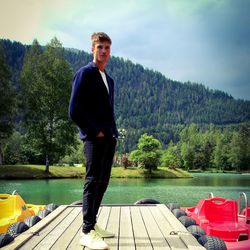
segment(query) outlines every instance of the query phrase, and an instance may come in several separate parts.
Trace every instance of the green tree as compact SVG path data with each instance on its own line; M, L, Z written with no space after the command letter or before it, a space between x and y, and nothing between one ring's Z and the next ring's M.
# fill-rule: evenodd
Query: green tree
M160 164L161 150L161 145L160 141L155 138L154 137L147 134L143 134L140 138L138 143L137 145L138 149L134 152L132 151L130 156L130 160L138 162L146 169L148 170L151 175L152 170L158 168L156 167Z
M68 118L68 103L70 95L72 76L72 70L70 66L64 59L64 51L60 42L54 37L46 47L44 53L36 40L35 40L31 48L26 55L21 75L22 89L22 95L24 103L25 117L25 125L27 129L28 136L33 146L44 156L46 163L46 167L45 171L49 173L49 165L59 161L70 149L71 146L76 144L76 139L75 128Z
M201 133L199 136L200 143L200 147L197 157L196 155L197 161L197 167L198 165L201 170L206 170L206 169L211 167L211 161L212 155L215 145L215 139L212 131L208 131Z
M248 170L249 169L250 157L250 137L250 128L249 124L242 124L239 131L240 143L240 148L241 158L240 171Z
M15 131L9 139L7 143L6 144L4 152L5 152L5 163L8 164L27 163L28 161L25 150L26 144L25 146L25 141L24 136L23 136L17 131Z
M230 143L229 162L231 165L231 167L239 172L240 171L241 161L242 156L241 155L241 143L240 139L239 134L238 132L234 132L232 138L231 142Z
M180 143L181 145L181 155L183 163L185 169L188 170L193 169L194 153L193 146L188 143L187 143L183 142L185 143Z
M174 169L180 167L181 167L181 160L179 154L178 146L176 145L171 141L168 146L167 148L163 153L161 159L161 164L162 166Z
M129 155L129 161L130 161L137 167L141 167L140 162L140 158L141 152L138 150L133 150Z
M195 124L190 124L192 125L186 127L181 131L180 136L181 152L181 156L183 160L184 167L188 170L198 168L199 162L198 164L197 158L200 154L200 145L198 136L199 130L197 125Z
M211 166L211 160L213 153L215 145L215 141L214 130L213 126L209 126L209 127L205 133L199 126L195 124L190 124L192 125L187 126L181 131L180 136L180 140L178 144L181 152L181 156L184 166L187 170L192 169L199 169L204 170Z
M33 145L31 140L28 138L28 134L22 134L16 130L8 140L6 144L4 149L5 161L6 164L18 164L16 163L23 164L28 164L26 163L35 164L39 164L44 161L43 160L44 157L41 154Z
M60 160L59 164L67 164L73 166L71 165L78 164L82 164L86 161L85 160L83 153L83 145L82 141L78 136L77 144L71 147L70 153L68 154Z
M7 141L13 133L14 123L13 119L15 114L16 108L16 96L13 88L11 82L11 76L10 71L6 63L4 52L2 47L0 44L0 100L0 165L2 165L4 161L4 156L3 149Z
M216 129L215 128L213 125L210 125L209 128L209 130L205 132L204 137L204 141L203 148L205 156L205 160L207 167L211 168L212 166L212 161L213 153L215 148L217 135L218 134L222 133Z
M232 166L231 165L229 162L230 143L231 142L232 134L230 131L226 130L222 133L218 134L212 158L213 165L218 169L221 170L228 169Z

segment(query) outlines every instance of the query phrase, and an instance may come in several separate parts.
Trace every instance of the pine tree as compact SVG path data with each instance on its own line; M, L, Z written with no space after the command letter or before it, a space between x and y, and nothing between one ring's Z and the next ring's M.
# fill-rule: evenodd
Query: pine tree
M16 96L13 88L11 84L11 75L8 67L6 63L4 52L2 46L0 46L0 165L2 165L4 161L3 148L6 142L6 141L11 135L13 131L14 125L13 119L15 114L16 106Z

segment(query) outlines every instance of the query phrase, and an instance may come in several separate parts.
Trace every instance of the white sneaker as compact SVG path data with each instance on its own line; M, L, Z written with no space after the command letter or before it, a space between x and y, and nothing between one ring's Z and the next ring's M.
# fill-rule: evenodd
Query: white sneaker
M81 234L82 236L80 240L80 244L89 248L90 249L95 250L93 249L98 250L109 249L108 245L106 243L95 230L91 230L89 233L85 234L83 233Z
M99 226L96 224L94 228L97 233L98 233L100 237L105 238L111 238L115 237L115 234L110 232L103 229Z

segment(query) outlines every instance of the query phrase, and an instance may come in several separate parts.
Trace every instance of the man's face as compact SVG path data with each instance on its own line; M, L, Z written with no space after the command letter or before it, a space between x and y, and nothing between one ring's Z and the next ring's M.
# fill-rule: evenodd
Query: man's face
M94 59L95 62L100 63L106 63L110 57L110 48L111 46L109 42L108 41L104 41L102 42L96 42L92 48L93 55Z

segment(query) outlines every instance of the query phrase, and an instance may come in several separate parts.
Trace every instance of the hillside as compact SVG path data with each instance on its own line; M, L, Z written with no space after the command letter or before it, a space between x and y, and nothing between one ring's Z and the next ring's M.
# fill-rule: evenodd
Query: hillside
M220 126L225 126L245 122L250 120L250 101L238 100L224 92L217 90L211 90L200 84L188 82L183 83L169 79L160 73L155 71L146 69L141 65L132 63L131 61L116 57L112 57L108 65L107 71L115 80L116 107L115 108L118 127L128 129L126 148L130 150L134 148L139 137L142 133L147 132L159 138L163 143L167 143L171 140L177 141L178 133L185 124L195 123L203 125L214 124ZM12 42L8 40L0 40L4 47L8 63L12 71L13 79L17 92L19 88L19 75L22 67L23 59L27 46L17 42ZM91 54L73 49L65 49L65 57L72 66L74 72L80 67L92 59Z

